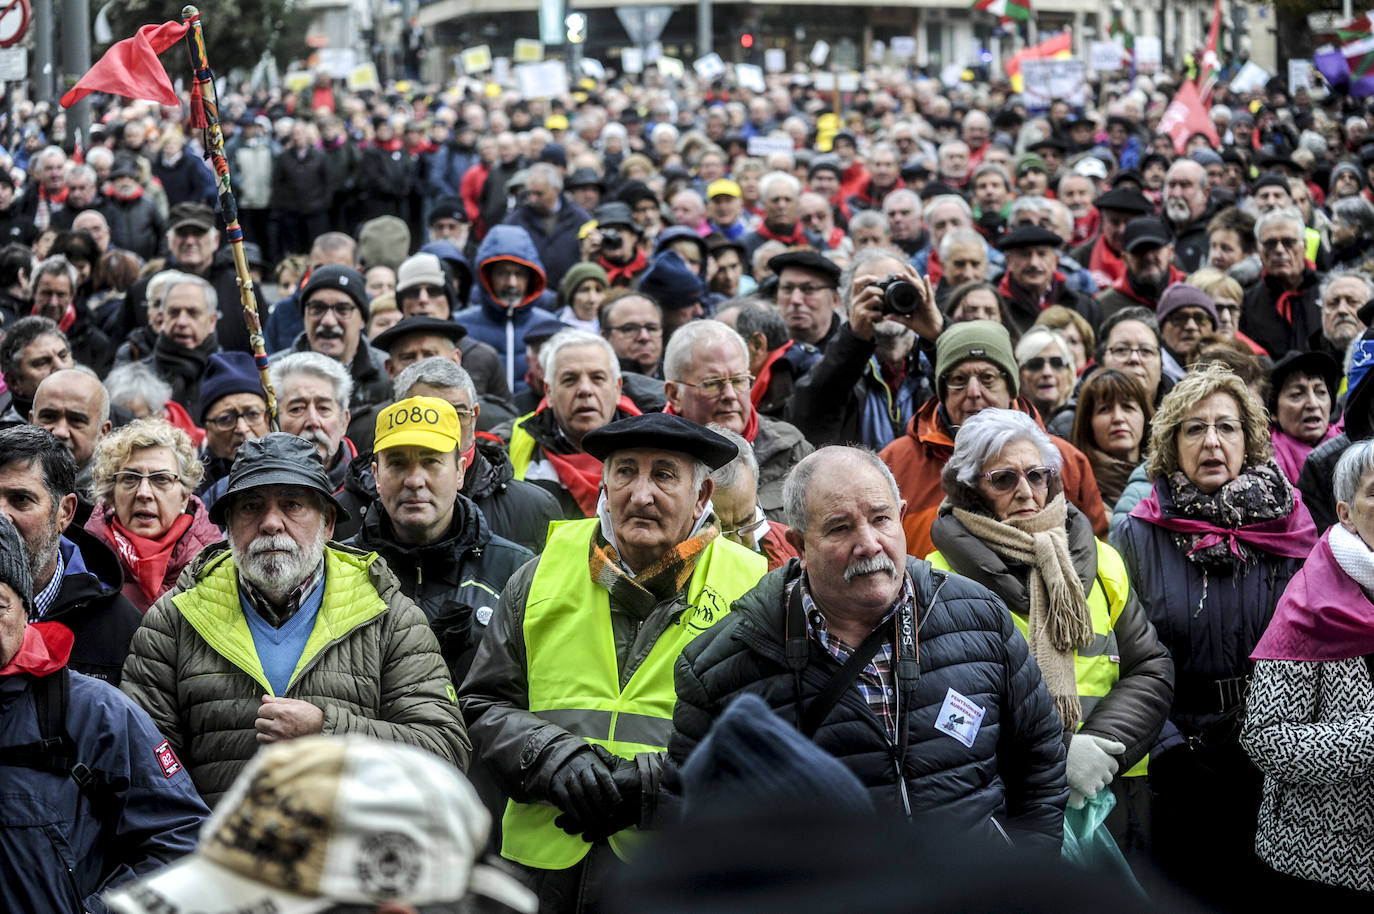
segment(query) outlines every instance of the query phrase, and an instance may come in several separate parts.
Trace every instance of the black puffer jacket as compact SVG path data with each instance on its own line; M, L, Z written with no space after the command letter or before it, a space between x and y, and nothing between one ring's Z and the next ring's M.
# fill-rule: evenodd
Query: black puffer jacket
M478 439L472 465L466 469L462 493L478 507L495 534L515 542L536 553L541 552L545 543L549 523L564 517L557 498L541 487L515 478L508 454L502 445Z
M458 494L452 523L442 538L434 543L418 547L398 542L386 510L369 510L357 534L345 543L365 552L377 551L399 580L401 591L421 608L435 633L454 682L461 682L506 582L517 569L534 556L531 551L511 541L493 535L482 514L470 500Z
M926 561L908 557L907 570L915 586L920 667L913 704L907 708L908 746L901 762L914 822L943 824L985 836L997 835L1005 826L1015 842L1057 854L1062 837L1063 812L1068 797L1062 727L1040 673L1002 603L990 591L962 577L933 571ZM766 575L756 587L734 604L729 616L689 644L676 666L675 731L667 748L671 761L681 766L736 694L757 693L789 723L797 720L793 675L784 654L786 585L801 574L798 561ZM878 810L903 810L892 761L897 749L857 689L850 686L815 733L815 744L843 762L869 789ZM986 710L971 747L937 729L936 718L951 688ZM814 640L808 640L809 656L802 683L803 702L813 701L839 667L834 658Z
M57 596L43 617L43 621L61 623L73 631L75 639L68 666L73 670L118 686L134 633L138 628L142 618L137 608L122 594L123 574L114 552L77 523L72 523L62 535L79 550L84 571L73 570L75 554L64 542L61 546L66 572Z

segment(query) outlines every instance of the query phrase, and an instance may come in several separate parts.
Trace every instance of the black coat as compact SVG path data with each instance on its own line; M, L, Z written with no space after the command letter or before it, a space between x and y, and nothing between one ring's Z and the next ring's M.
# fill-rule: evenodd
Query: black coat
M1239 330L1266 350L1271 358L1277 361L1293 350L1304 350L1312 335L1323 330L1318 297L1320 284L1318 274L1310 270L1305 270L1299 289L1290 296L1288 307L1290 319L1286 321L1277 308L1284 291L1264 276L1246 291L1242 302Z
M146 261L155 257L164 245L167 226L166 220L151 199L145 194L127 201L107 196L99 208L109 224L112 247L129 250Z
M1003 604L989 590L962 577L933 571L926 561L909 557L906 566L915 587L920 667L913 704L906 709L910 741L901 762L914 822L944 824L988 838L1008 830L1014 842L1058 854L1068 793L1062 725L1036 665ZM680 767L736 694L756 693L789 723L798 719L792 672L784 655L785 585L801 574L797 560L766 575L755 588L734 603L731 614L687 645L674 670L677 701L668 755ZM868 789L879 811L903 810L892 761L896 747L857 689L851 685L816 731L814 742L846 765ZM971 748L936 729L936 717L951 688L986 710ZM813 701L840 666L816 641L808 639L809 656L802 683L802 701Z
M118 686L124 661L128 654L132 638L142 619L140 612L122 593L123 575L117 558L111 549L73 522L62 534L79 549L88 573L72 573L69 567L55 600L41 621L60 622L73 631L75 639L68 666L73 670Z
M545 543L549 523L564 517L558 501L551 493L535 484L515 479L507 451L499 444L478 440L471 466L466 469L462 493L475 503L494 532L535 552L541 552Z
M329 165L324 151L316 147L306 150L304 157L298 156L295 150L289 148L277 156L273 163L271 204L273 209L300 214L314 214L328 209L332 199Z

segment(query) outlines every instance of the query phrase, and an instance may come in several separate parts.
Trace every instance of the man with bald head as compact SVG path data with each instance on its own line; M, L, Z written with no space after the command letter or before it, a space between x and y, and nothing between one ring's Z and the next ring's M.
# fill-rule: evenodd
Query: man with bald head
M90 501L91 495L93 457L96 446L111 430L111 403L108 393L94 372L83 365L53 372L38 384L30 416L30 423L47 429L71 453L77 468L77 494L84 500Z

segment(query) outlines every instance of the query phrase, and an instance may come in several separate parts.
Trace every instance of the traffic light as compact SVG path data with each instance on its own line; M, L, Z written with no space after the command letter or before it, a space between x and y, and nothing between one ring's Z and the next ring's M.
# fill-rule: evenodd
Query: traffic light
M747 50L752 48L754 45L754 37L752 33L748 32L743 32L740 37L740 43L741 47Z
M579 12L574 12L567 15L565 21L567 41L572 44L579 44L585 41L586 36L585 32L587 23L586 16Z

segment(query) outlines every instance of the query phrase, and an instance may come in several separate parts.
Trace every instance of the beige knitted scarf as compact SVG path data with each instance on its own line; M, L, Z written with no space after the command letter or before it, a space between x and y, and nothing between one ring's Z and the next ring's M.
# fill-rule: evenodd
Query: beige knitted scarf
M1027 588L1029 596L1028 642L1068 733L1074 733L1082 717L1077 690L1074 661L1076 649L1089 645L1094 637L1086 597L1072 563L1066 530L1066 502L1061 492L1034 516L1003 521L955 507L951 513L967 530L1005 560L1030 566Z

